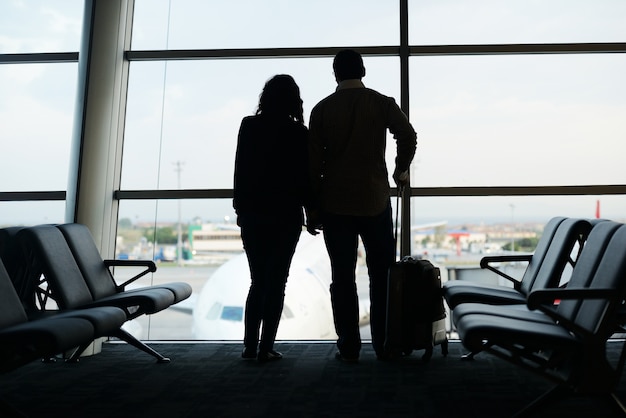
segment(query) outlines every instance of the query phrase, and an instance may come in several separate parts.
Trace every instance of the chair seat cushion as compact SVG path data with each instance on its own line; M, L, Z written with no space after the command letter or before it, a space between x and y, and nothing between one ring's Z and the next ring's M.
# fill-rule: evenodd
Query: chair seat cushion
M445 300L450 308L454 309L461 304L472 302L476 302L497 305L526 304L526 296L511 287L491 285L462 281L448 281L443 286L443 292Z
M552 323L543 323L534 321L503 317L486 314L468 314L458 318L456 325L458 333L465 347L473 351L482 351L483 343L509 347L513 345L521 346L527 349L538 350L545 348L552 350L561 350L569 352L574 352L582 350L582 343L562 326Z
M538 310L531 310L525 305L520 304L512 305L492 305L477 303L463 303L455 308L452 313L453 324L465 315L478 314L491 315L506 318L518 319L528 321L544 323L555 323L549 316Z
M116 306L122 308L128 308L138 306L140 314L152 314L163 310L174 304L174 294L170 290L163 288L156 288L148 287L142 288L132 289L106 297L100 298L83 306L81 308L100 306Z
M162 288L167 289L174 294L174 303L177 303L188 298L192 293L192 287L188 283L184 282L171 282L173 283L159 284L151 286L151 288L159 289Z
M94 328L94 333L96 338L100 337L113 335L127 320L127 316L124 310L118 307L112 306L102 306L83 309L56 311L40 311L29 316L29 320L35 320L41 318L51 319L72 318L80 318L88 320Z
M0 370L8 371L41 357L48 357L66 351L90 341L94 338L94 328L88 320L81 318L47 318L31 322L23 323L0 330Z

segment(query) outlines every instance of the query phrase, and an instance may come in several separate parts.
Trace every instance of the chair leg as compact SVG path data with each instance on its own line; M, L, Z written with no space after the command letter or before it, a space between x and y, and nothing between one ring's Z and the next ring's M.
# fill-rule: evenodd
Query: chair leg
M157 359L157 363L166 363L170 362L170 359L163 356L145 344L138 340L130 334L124 330L120 328L112 336L120 339L141 350L153 356Z
M68 363L75 363L79 362L80 357L83 352L93 343L91 342L85 344L78 347L65 361Z
M572 392L568 388L559 385L554 387L546 392L542 395L529 404L520 411L514 414L513 417L522 418L520 417L533 416L540 409L546 406L550 402L566 397L566 396Z
M0 416L10 418L27 418L27 416L23 413L10 404L4 399L0 397Z
M609 400L616 410L616 412L620 412L622 416L626 416L626 408L621 401L613 391L609 396Z

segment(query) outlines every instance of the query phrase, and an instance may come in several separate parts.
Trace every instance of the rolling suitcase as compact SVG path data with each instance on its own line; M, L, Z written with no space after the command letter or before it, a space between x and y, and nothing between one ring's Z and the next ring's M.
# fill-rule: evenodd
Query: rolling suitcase
M392 358L409 355L415 350L425 349L422 359L426 361L431 359L434 345L440 345L444 356L448 355L448 343L445 322L446 315L442 297L440 271L429 261L407 256L393 265L390 270L388 281L387 324L385 344L385 353Z
M443 356L448 355L448 344L445 320L446 315L443 300L441 284L440 270L429 261L407 256L393 264L389 271L388 280L386 335L384 346L385 354L391 358L410 355L413 350L425 349L422 360L428 361L432 356L434 345L441 345ZM398 204L403 190L399 189L397 197L395 239L397 244L398 217Z

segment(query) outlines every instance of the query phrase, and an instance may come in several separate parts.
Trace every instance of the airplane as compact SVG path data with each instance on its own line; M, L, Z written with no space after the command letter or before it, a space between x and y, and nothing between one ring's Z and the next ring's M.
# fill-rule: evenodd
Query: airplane
M337 336L334 329L330 291L331 276L330 261L322 236L313 236L303 231L300 237L292 262L286 286L284 305L276 340L335 340ZM245 302L250 284L250 275L246 255L243 253L234 257L225 263L209 278L196 298L192 298L193 331L194 338L204 340L239 340L243 337L244 329ZM357 289L359 297L359 322L362 338L369 338L369 283L364 265L364 250L361 243L358 250L357 272ZM413 226L412 230L427 229L446 225L448 221L442 221ZM171 309L180 309L185 307L178 304Z
M331 279L330 262L322 236L313 236L303 231L299 240L291 265L286 287L283 311L276 340L333 340L337 338L334 328L329 288ZM243 253L234 257L225 263L208 279L195 301L193 309L193 334L196 339L207 340L241 340L244 333L245 302L250 284L250 274L246 255ZM361 326L369 324L369 298L359 298Z

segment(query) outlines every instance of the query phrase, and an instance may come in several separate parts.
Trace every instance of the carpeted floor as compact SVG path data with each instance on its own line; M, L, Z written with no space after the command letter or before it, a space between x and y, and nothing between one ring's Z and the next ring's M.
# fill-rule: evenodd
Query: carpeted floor
M394 362L376 361L372 349L364 348L359 364L345 364L334 359L334 343L278 343L276 348L283 352L284 360L264 364L240 359L241 344L219 343L152 343L153 348L172 359L169 364L156 364L153 358L123 343L105 343L100 354L82 358L78 364L66 364L61 361L51 364L35 362L0 377L3 399L27 416L33 418L112 417L431 417L506 417L512 415L550 387L547 381L487 354L481 354L473 361L459 360L465 351L459 342L450 342L450 355L443 357L438 346L431 361L426 363L421 360L421 352ZM601 401L578 398L552 406L542 416L571 418L581 416L611 417L615 412ZM626 385L621 383L617 394L626 400ZM608 349L613 357L617 356L618 346Z

